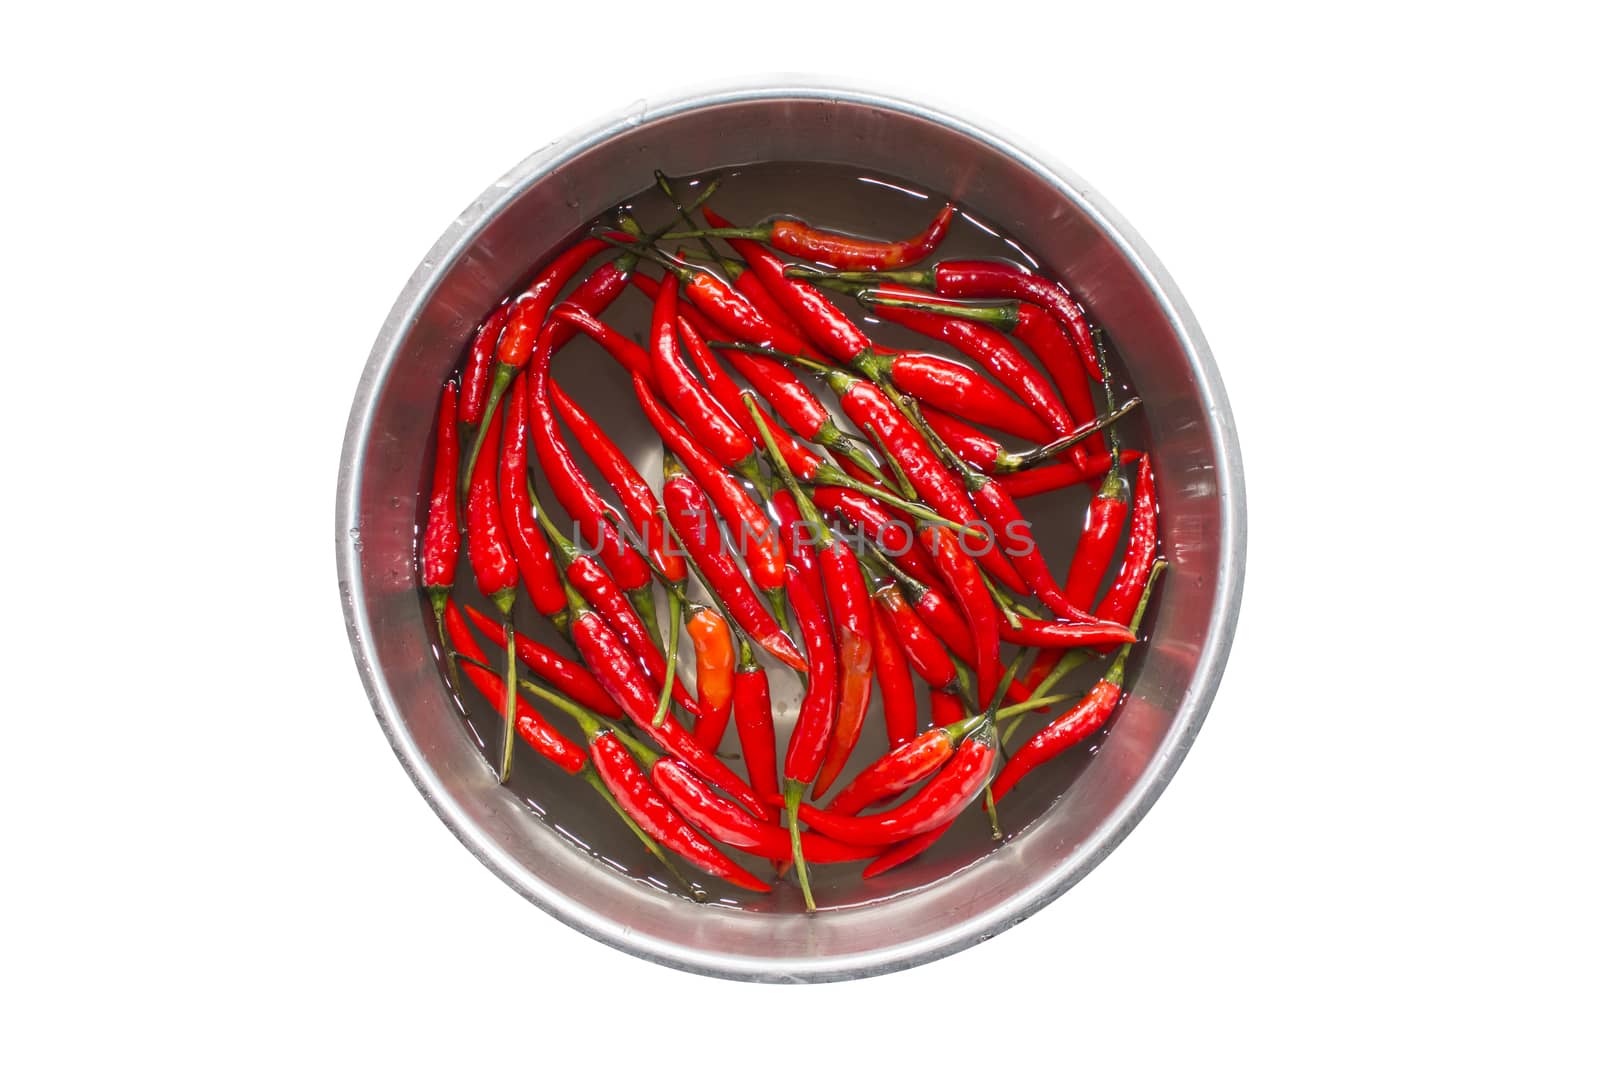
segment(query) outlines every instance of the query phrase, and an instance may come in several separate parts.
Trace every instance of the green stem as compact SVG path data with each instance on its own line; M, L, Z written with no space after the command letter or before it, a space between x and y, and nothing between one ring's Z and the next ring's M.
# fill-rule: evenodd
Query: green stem
M725 239L739 239L766 242L771 236L771 228L747 228L725 227L723 228L709 228L670 232L662 235L662 240L681 240L714 238ZM689 219L691 227L694 223Z
M696 237L708 256L722 267L724 271L736 277L735 264L719 254L707 238L704 232L695 232L696 225L690 213L692 209L686 209L677 197L667 176L663 171L657 169L654 173L656 184L661 189L673 206L677 214L690 229L690 233L663 233L660 240L680 240L690 236ZM712 181L708 190L696 204L696 208L709 197L709 190L714 188L720 182L720 178Z
M444 652L448 681L458 699L464 696L459 671L455 659L451 654L451 647L445 622L445 608L449 598L449 590L445 588L430 588L428 592L434 614L440 645Z
M798 809L806 784L795 780L785 780L783 796L791 841L792 857L807 912L811 913L817 911L810 886L808 868L804 855Z
M1052 669L1034 688L1034 694L1047 693L1066 676L1093 658L1094 654L1086 649L1080 648L1067 651Z
M1157 560L1153 565L1140 599L1129 624L1129 629L1137 633L1157 580L1168 565L1165 560ZM1135 641L1123 645L1104 677L1104 680L1119 687L1123 684L1126 663L1133 647L1139 642Z
M1003 453L994 463L995 473L1012 473L1034 466L1051 459L1069 450L1095 434L1104 430L1110 433L1109 428L1130 412L1141 405L1142 401L1139 397L1133 397L1114 409L1098 416L1093 421L1078 428L1070 435L1026 451L1015 453Z
M1012 738L1026 719L1017 716L1006 729L1001 739L1001 746L1003 750L1008 747Z
M756 426L769 462L777 472L780 479L794 498L803 518L822 539L819 546L824 549L831 547L833 540L832 532L807 494L803 491L782 455L759 407L750 393L743 393L742 399Z
M502 785L509 780L512 766L514 743L516 735L517 660L511 611L516 593L514 588L496 595L495 602L502 611L506 662L504 680L505 691L503 713L504 717L499 770L499 780Z
M662 648L662 634L657 616L653 585L648 582L626 593L644 625L652 644L658 649Z
M1024 701L1002 707L996 710L995 717L997 722L1003 722L1019 716L1029 711L1059 703L1069 698L1073 694L1054 693L1044 696L1036 696Z
M981 323L1007 333L1014 330L1019 321L1020 305L1016 300L992 304L951 303L919 301L883 294L866 287L855 292L856 300L869 307L887 307L916 311Z
M463 502L469 498L472 474L488 433L491 422L500 401L519 369L508 366L496 360L494 364L494 375L489 394L478 423L472 445L467 455L465 466L460 477L460 496Z
M665 679L659 698L653 725L659 727L664 723L672 700L673 685L676 675L682 612L681 598L673 597L669 599L669 624L668 647L665 655L666 663Z
M814 280L818 278L835 279L842 282L854 282L868 284L876 284L883 281L895 282L915 287L932 289L936 283L935 271L930 269L894 271L818 271L813 268L801 266L790 266L785 269L785 276Z

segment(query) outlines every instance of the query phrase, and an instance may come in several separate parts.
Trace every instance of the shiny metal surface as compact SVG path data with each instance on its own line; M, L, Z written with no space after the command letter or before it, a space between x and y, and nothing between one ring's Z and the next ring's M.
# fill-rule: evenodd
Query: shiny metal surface
M1240 455L1225 393L1198 326L1165 271L1117 214L1080 180L1011 141L921 105L879 94L797 81L792 84L732 87L634 108L537 152L484 192L451 226L413 274L378 336L353 403L340 467L337 508L338 571L352 649L379 722L424 797L468 848L519 893L578 930L636 955L697 973L759 981L822 981L864 976L916 965L984 940L1021 921L1082 878L1131 830L1177 769L1211 703L1231 642L1240 601L1245 555L1245 502ZM580 852L495 783L442 690L427 644L430 621L415 588L414 543L426 439L439 386L484 310L560 240L639 187L654 167L687 174L733 164L792 159L832 162L895 174L948 195L1025 239L1046 270L1065 277L1116 341L1146 409L1162 497L1162 533L1171 564L1149 650L1123 710L1100 753L1062 799L1000 850L929 885L862 906L825 910L813 916L704 907L636 883Z

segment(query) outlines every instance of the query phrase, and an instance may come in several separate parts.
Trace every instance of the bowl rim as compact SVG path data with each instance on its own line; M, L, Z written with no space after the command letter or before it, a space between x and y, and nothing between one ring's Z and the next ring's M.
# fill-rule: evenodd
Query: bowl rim
M466 848L515 891L568 926L631 955L696 974L753 981L835 981L886 973L926 963L979 943L1020 922L1059 897L1096 867L1138 824L1174 776L1209 711L1232 645L1242 598L1246 545L1246 507L1242 459L1232 413L1217 367L1194 315L1171 277L1139 235L1108 202L1072 171L1028 148L1011 135L889 91L806 76L729 80L633 103L577 129L531 154L486 189L450 224L409 277L376 338L353 399L340 459L336 512L337 569L346 627L363 685L384 734L427 804ZM1215 450L1221 518L1217 589L1192 681L1169 731L1144 772L1080 849L1005 904L921 938L843 957L785 959L777 969L771 960L700 950L662 939L644 937L551 888L494 842L450 796L406 728L393 695L367 652L370 623L360 590L359 471L368 444L376 399L398 356L401 342L449 268L498 214L530 186L570 160L632 127L715 106L784 99L829 100L876 107L947 127L1026 167L1071 201L1114 243L1155 297L1195 372Z

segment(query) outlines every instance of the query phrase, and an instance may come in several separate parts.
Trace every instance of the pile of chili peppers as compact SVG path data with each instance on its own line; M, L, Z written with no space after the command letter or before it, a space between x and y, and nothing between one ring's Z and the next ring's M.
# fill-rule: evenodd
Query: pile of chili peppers
M810 864L861 863L872 878L926 851L967 808L982 809L1000 838L1000 804L1020 780L1107 727L1121 700L1127 660L1159 571L1156 483L1149 458L1121 446L1118 421L1138 400L1115 401L1103 339L1065 285L1012 263L957 259L916 267L936 253L958 212L946 203L922 232L900 241L865 240L788 218L740 228L707 207L715 180L686 208L661 174L656 182L676 209L675 231L646 234L624 211L572 245L484 319L439 403L431 493L419 561L451 685L469 684L503 716L495 769L505 782L521 742L562 773L582 776L680 883L679 862L756 893L792 871L811 911ZM598 344L627 374L641 415L665 445L662 470L642 472L554 377L557 356L580 334ZM1016 501L1078 485L1095 486L1075 546L1038 545ZM841 298L952 351L908 351L875 342ZM650 302L648 336L627 337L604 317L623 298ZM557 649L513 628L513 607L523 596L566 643ZM797 710L774 713L770 670L794 671L804 686ZM455 599L462 544L471 578L499 618ZM693 648L693 693L679 674L682 634ZM885 752L853 776L845 773L866 743ZM1094 664L1095 680L1078 695L1064 681ZM1014 747L1013 734L1028 719L1044 724ZM781 750L776 722L793 719Z

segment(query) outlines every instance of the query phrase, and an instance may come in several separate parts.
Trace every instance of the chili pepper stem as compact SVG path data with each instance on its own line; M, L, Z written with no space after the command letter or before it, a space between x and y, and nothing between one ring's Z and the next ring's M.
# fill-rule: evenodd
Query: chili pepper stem
M984 789L984 797L983 804L988 814L990 823L992 840L1001 841L1004 835L998 819L997 808L993 795L992 786L986 785Z
M1058 693L1041 696L1036 696L1026 700L1002 707L996 710L995 717L997 722L1003 722L1016 717L1026 712L1058 703L1069 698L1069 694Z
M994 463L995 474L1016 473L1052 459L1109 427L1142 404L1141 397L1132 397L1121 405L1099 416L1091 422L1082 426L1069 435L1027 451L1015 453L1003 453Z
M1047 693L1068 674L1093 658L1093 653L1086 649L1074 649L1063 655L1052 669L1035 688L1035 693Z
M663 647L659 620L657 616L653 585L647 581L645 584L627 592L627 596L637 612L653 645L659 649Z
M1011 739L1025 721L1020 717L1012 721L1002 736L1001 741L1002 749L1009 745Z
M676 675L679 642L681 628L682 602L679 597L669 597L669 624L668 647L665 655L666 665L664 682L658 703L653 725L659 727L664 723L672 700L673 685Z
M805 783L795 780L785 780L783 796L790 834L794 867L808 914L815 912L816 908L809 881L808 867L804 856L799 817L799 807L805 788Z
M854 295L860 303L869 307L892 307L978 322L1008 333L1017 327L1020 306L1014 301L997 304L965 304L916 301L898 297L882 295L869 288L857 289Z
M516 731L517 660L515 646L515 633L512 622L511 611L515 593L513 589L504 591L495 596L496 605L501 609L503 617L506 663L504 684L506 689L503 711L502 743L498 776L501 784L505 784L510 777Z
M429 596L434 614L438 636L444 653L448 680L453 692L459 696L464 692L455 658L451 654L451 648L445 622L445 609L450 593L449 589L435 588L429 590Z
M1166 560L1156 560L1152 567L1140 600L1129 623L1129 629L1136 633L1139 627L1157 581L1167 566ZM1104 676L1104 680L1119 687L1123 684L1127 662L1132 650L1138 642L1134 641L1123 645Z
M780 586L776 588L760 590L763 596L769 604L775 620L780 628L786 632L790 630L791 622L788 615L787 604L784 588Z
M488 433L491 419L518 369L500 363L497 359L494 369L494 378L467 457L461 478L460 491L463 499L467 498L470 488L471 475Z
M820 271L805 266L789 266L784 271L785 276L812 280L823 278L866 284L876 284L884 280L919 288L933 288L936 282L935 272L929 269L893 271Z
M856 439L839 428L830 421L819 428L817 434L812 438L813 442L831 451L839 453L867 472L882 477L877 458L871 455L857 443Z
M970 527L945 518L929 508L877 487L860 481L830 467L819 467L806 482L810 484L849 489L903 511L927 522L952 529L958 533L968 531Z

